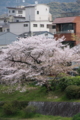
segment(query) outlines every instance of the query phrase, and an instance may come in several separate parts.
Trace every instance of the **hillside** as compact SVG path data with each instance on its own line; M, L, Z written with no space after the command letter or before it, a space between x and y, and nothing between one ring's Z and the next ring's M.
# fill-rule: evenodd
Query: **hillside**
M64 11L66 11L67 8L68 11L71 11L75 8L76 10L76 6L75 6L76 2L75 1L77 0L43 0L45 1L41 0L36 0L39 2L37 3L42 3L49 4L51 8L51 13L54 14L54 13L58 15L58 17L60 13ZM7 11L6 7L11 6L17 6L21 5L34 4L35 2L35 0L30 0L32 1L28 0L25 0L25 3L22 2L22 0L13 0L15 1L11 0L0 0L0 15L6 13L7 13ZM65 5L66 6L66 10L65 7ZM64 2L66 3L61 3ZM73 3L70 3L71 2Z
M62 12L63 13L66 12L64 13L69 12L75 12L80 11L80 4L76 3L77 2L64 3L54 2L52 2L48 4L50 7L50 11L53 17L53 18L60 17Z

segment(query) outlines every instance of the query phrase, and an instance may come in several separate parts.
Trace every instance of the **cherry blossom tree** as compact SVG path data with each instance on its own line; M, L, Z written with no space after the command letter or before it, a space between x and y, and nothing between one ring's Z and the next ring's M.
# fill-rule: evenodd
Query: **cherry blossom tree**
M71 48L67 45L63 45L62 43L64 40L64 38L61 38L57 40L56 39L52 39L41 37L35 36L37 37L22 38L18 40L20 41L15 41L15 42L7 46L9 48L5 49L2 49L0 52L0 83L13 84L18 82L19 83L24 83L25 81L32 80L37 80L46 81L46 76L51 75L57 75L61 73L67 73L71 68L69 65L71 62L80 58L78 54L77 56L75 49Z

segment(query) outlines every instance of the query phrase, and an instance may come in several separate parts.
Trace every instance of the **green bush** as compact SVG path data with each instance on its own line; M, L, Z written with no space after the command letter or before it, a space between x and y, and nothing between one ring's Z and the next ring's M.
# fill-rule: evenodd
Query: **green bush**
M5 103L6 102L0 101L0 107L4 105Z
M72 85L68 86L65 90L66 96L70 99L80 98L80 87L75 85Z
M5 104L2 106L3 112L5 115L12 115L17 114L17 113L28 105L28 102L26 101L19 101L15 100L15 101L3 103Z
M56 78L57 79L53 79L50 84L50 89L53 91L57 89L58 89L59 80Z
M56 85L57 86L59 86L57 88L61 89L61 91L65 90L67 86L71 85L75 85L79 86L80 84L80 76L75 76L77 77L64 77L60 78Z
M19 101L20 105L21 108L25 108L28 104L28 101Z
M79 86L80 84L80 76L75 76L77 77L72 77L69 82L69 84L75 85Z
M23 108L24 114L24 116L22 117L26 118L30 118L34 117L35 113L36 115L36 110L37 110L35 106L27 106L24 110Z
M17 110L15 106L12 106L14 105L10 102L11 103L5 103L2 108L3 108L3 113L6 115L12 115L16 114L16 112Z
M80 113L79 113L75 115L74 115L72 119L73 120L80 120Z
M19 109L21 109L27 106L28 104L28 102L26 101L20 101L14 100L13 102L12 100L12 105L18 108Z
M68 85L68 81L70 80L66 77L64 77L59 80L59 84L58 85L61 90L61 91L65 90L65 89Z

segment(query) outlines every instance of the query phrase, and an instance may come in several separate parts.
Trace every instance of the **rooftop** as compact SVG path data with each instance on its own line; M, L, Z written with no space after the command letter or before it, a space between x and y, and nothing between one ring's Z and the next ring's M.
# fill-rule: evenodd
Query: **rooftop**
M51 32L45 31L36 31L31 33L33 34L31 35L35 36L47 33L53 35ZM30 36L30 33L28 32L26 32L21 34L20 33L19 37L26 37Z
M70 23L74 21L76 17L64 17L60 18L56 18L53 22L53 24L66 23Z

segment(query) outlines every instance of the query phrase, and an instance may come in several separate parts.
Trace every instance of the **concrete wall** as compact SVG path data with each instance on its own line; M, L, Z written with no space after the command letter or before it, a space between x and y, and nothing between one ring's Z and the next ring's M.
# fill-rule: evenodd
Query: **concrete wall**
M49 28L47 28L47 24L53 24L51 22L41 21L37 21L35 22L31 22L31 30L32 32L37 31L49 31ZM32 26L35 24L37 24L37 27ZM41 25L44 25L44 27L39 26Z
M18 35L24 33L25 32L29 32L29 22L27 23L22 23L24 22L20 23L10 23L10 32L11 32ZM24 24L28 24L28 26L25 26L24 28Z
M49 7L45 5L41 4L38 4L35 9L35 20L45 20L49 21ZM39 14L37 14L37 11L39 11Z
M31 20L37 20L35 21L39 20L39 21L43 20L47 20L47 21L51 20L51 16L49 12L49 7L47 5L41 4L37 4L36 6L32 7L27 7L25 11L26 20L28 21ZM39 13L40 14L37 13L38 11Z
M36 106L37 110L38 113L46 115L63 116L64 117L71 117L76 114L79 113L80 113L80 103L74 102L29 102L29 106L30 105Z
M11 32L18 35L24 33L24 32L28 32L31 31L31 32L35 32L35 31L49 31L49 28L47 28L47 24L52 24L51 22L41 21L41 22L39 21L30 22L30 24L29 24L29 22L22 22L22 23L10 23L10 32ZM44 27L40 27L40 24L44 25ZM28 24L29 25L24 27L24 24ZM34 27L34 24L37 24L37 27ZM29 26L30 25L30 26Z
M35 7L30 7L25 9L25 13L26 21L30 21L35 20Z
M13 16L20 16L25 17L25 10L21 10L19 11L22 11L22 14L19 14L18 12L19 10L13 9L8 9L8 16L12 15ZM16 12L13 13L12 11L14 10ZM9 13L9 11L10 11L10 12Z

